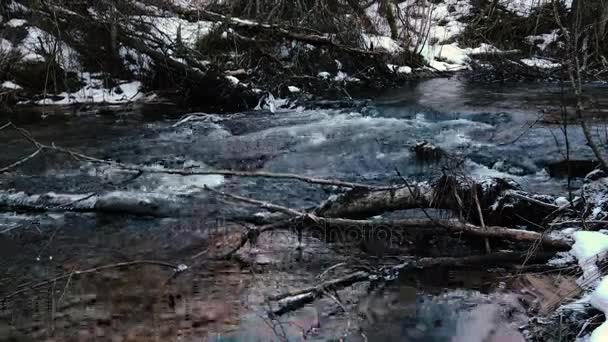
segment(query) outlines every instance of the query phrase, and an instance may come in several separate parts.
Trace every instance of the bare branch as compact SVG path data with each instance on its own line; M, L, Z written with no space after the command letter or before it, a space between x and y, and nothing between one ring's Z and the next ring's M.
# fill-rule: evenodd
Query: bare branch
M5 124L1 126L0 125L0 130L2 130L8 127L12 126L12 122L9 122ZM0 95L2 95L1 93Z
M514 191L507 191L506 195L520 199L537 205L543 207L545 207L549 209L553 209L555 210L560 208L559 206L541 201L527 196L525 196Z
M298 217L306 215L305 213L286 207L278 205L263 201L253 199L231 194L224 192L212 189L206 186L205 185L204 190L238 201L255 205L264 209L277 212L281 212L291 216L295 216Z
M40 153L42 152L43 148L40 148L36 150L36 151L20 160L14 163L2 168L0 168L0 173L3 173L21 165L22 164L35 157Z
M234 199L238 201L283 212L290 215L295 216L295 219L306 218L310 221L304 220L299 223L308 226L315 226L327 229L336 229L345 231L351 229L359 229L365 232L380 228L398 231L418 232L433 231L447 231L485 238L491 238L502 239L519 242L527 242L538 243L548 247L563 250L570 249L571 243L567 241L553 238L543 234L531 231L494 226L482 228L474 225L453 220L417 219L389 220L357 220L338 218L333 218L319 217L267 202L252 199L230 194L224 192L212 191L220 195Z
M381 276L383 269L378 270L364 271L358 271L336 279L324 282L314 286L269 296L268 299L272 301L277 301L278 308L273 310L272 314L279 316L298 309L331 291L335 291L359 282L368 280L372 276ZM526 253L518 252L501 252L497 253L482 255L476 255L458 258L454 257L440 257L434 258L428 257L417 259L411 259L399 264L387 267L387 269L400 272L404 270L432 267L460 267L474 265L489 265L496 264L501 265L518 263L522 260L527 257ZM542 253L534 256L534 259L539 262L545 262L553 256L549 253Z

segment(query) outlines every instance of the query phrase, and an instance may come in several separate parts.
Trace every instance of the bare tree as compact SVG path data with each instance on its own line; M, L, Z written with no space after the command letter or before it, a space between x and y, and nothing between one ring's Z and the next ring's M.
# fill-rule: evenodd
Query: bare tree
M562 63L567 69L569 79L576 101L575 112L588 144L601 166L602 170L608 170L608 164L600 147L596 144L588 124L583 116L585 111L582 82L583 76L582 71L587 68L588 52L588 41L594 31L601 27L605 29L605 25L600 25L601 22L605 20L603 11L597 16L591 15L591 18L585 15L587 10L584 0L577 0L573 2L571 24L570 28L566 27L561 18L558 9L558 0L553 0L555 18L556 22L560 27L566 39L567 49L567 54ZM598 2L594 0L588 2Z

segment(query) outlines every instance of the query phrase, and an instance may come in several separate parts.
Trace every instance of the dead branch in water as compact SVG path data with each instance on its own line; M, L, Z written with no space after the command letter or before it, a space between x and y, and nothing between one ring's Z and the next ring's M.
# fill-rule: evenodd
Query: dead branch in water
M490 226L483 228L474 225L453 220L417 219L389 220L358 220L338 218L330 218L308 214L267 202L252 199L213 190L209 190L216 194L248 204L279 210L294 217L293 223L297 223L299 228L336 229L343 231L347 231L351 229L357 229L365 233L380 228L389 230L413 232L444 231L459 233L485 238L505 239L516 242L526 242L539 243L547 247L562 250L571 248L571 243L567 241L553 238L537 232L502 227Z
M17 167L35 157L44 150L42 149L44 148L38 148L36 151L29 155L21 159L20 160L0 169L0 173L3 173Z
M0 125L0 130L2 130L6 128L11 126L12 124L13 123L9 122L5 124L1 126Z
M328 281L312 287L285 293L269 297L269 299L278 301L278 308L272 311L273 315L279 316L302 307L304 305L311 302L320 297L326 292L333 291L344 288L361 281L368 280L371 274L364 271L359 271L334 280Z
M521 262L528 257L526 253L520 252L499 252L483 255L476 255L458 258L454 257L427 257L416 259L412 259L399 264L371 271L358 271L339 278L327 281L314 286L309 287L268 296L267 299L271 301L277 301L277 308L273 310L271 314L277 316L296 310L313 301L321 297L329 291L336 291L347 287L359 282L369 280L371 276L382 277L382 273L394 271L401 272L408 270L421 269L432 267L462 267L476 265L513 265ZM553 256L552 252L534 255L533 260L539 262L545 262Z
M482 229L486 230L486 226L484 221L483 214L480 203L479 198L476 191L473 195L474 195L475 202L479 217ZM484 242L487 255L491 253L491 246L488 237L484 238Z
M240 196L231 194L221 191L215 190L205 185L202 189L209 192L231 199L241 202L251 204L270 211L281 212L291 216L295 216L298 217L306 215L304 212L299 211L286 207L278 205L268 202L262 201Z
M566 250L570 249L572 244L567 241L550 237L537 232L524 230L493 226L487 226L486 229L468 223L464 223L454 220L402 219L404 220L357 220L330 218L330 219L319 217L318 222L327 225L323 228L340 228L344 229L353 228L359 228L365 231L370 231L381 228L398 231L405 231L413 233L420 232L446 231L453 233L460 233L472 236L517 242L533 243L537 242L546 247L561 250Z
M413 183L408 183L404 187L370 191L364 189L345 192L328 200L318 207L314 212L317 216L332 217L342 217L364 219L392 211L423 208L448 210L459 213L465 212L476 214L466 218L477 225L483 220L485 225L505 225L512 226L525 223L523 219L515 217L516 213L525 213L528 220L536 223L541 221L549 214L558 207L551 203L546 202L520 190L514 185L506 181L498 179L488 184L481 185L471 181L467 181L457 176L444 176L432 181ZM477 201L481 208L481 213L477 206Z

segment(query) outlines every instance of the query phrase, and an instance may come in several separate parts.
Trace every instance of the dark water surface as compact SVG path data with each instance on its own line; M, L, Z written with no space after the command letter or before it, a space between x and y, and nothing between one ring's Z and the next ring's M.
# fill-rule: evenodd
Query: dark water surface
M493 326L497 308L511 304L511 296L488 293L499 282L479 276L470 285L428 284L421 276L380 293L378 303L369 300L357 306L357 312L343 313L333 300L327 298L288 317L280 325L267 319L265 296L287 287L295 288L317 283L316 275L343 258L333 250L312 241L298 254L291 236L275 237L270 244L281 250L283 263L261 272L227 263L198 263L189 259L195 252L220 244L237 243L234 236L210 242L211 232L226 226L241 229L230 220L259 210L230 205L196 189L203 184L297 208L312 207L327 197L331 191L303 184L276 180L146 174L136 178L110 167L74 160L65 155L47 153L21 166L16 172L0 175L0 189L33 193L101 193L118 190L134 193L149 192L183 197L185 204L176 217L161 218L56 212L0 212L0 301L0 336L15 336L22 340L65 341L217 341L324 340L333 339L368 340L439 341L477 341L463 333L469 323L484 327ZM464 159L463 169L475 178L512 177L528 191L555 194L565 191L565 179L552 179L543 168L548 162L563 160L563 135L560 127L536 122L540 110L555 108L560 98L558 86L536 85L469 86L457 80L434 79L391 91L364 106L348 109L305 110L297 107L272 113L260 112L202 116L175 126L182 114L164 110L103 115L23 115L14 121L42 142L65 147L96 157L160 167L192 167L285 172L380 184L400 182L394 170L414 179L429 179L441 173L440 167L417 164L410 148L416 141L429 140ZM22 286L92 267L138 259L161 260L194 268L174 278L174 269L155 265L131 266L64 278L14 295ZM0 166L10 164L35 149L13 130L0 130ZM592 156L578 127L568 129L573 159L588 159ZM605 102L606 89L596 86L590 92ZM361 333L347 329L362 318ZM354 287L350 301L367 290ZM444 279L448 270L440 270L432 279Z

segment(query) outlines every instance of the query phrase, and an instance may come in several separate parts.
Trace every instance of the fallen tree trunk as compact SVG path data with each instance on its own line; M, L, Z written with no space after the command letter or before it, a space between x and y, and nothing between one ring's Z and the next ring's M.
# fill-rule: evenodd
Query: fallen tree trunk
M386 232L390 238L390 231L411 233L422 232L446 231L487 238L498 238L516 242L537 243L549 248L561 250L567 250L571 248L572 242L554 238L538 232L492 226L480 227L467 223L460 222L455 220L417 219L391 220L359 220L322 217L271 203L235 195L205 187L203 189L218 195L241 202L254 205L274 211L284 213L295 218L286 222L286 226L301 231L305 229L314 230L321 233L322 238L336 236L335 232L341 233L342 237L349 238L349 234L356 239L377 235L379 231ZM277 226L272 229L281 228Z
M336 230L345 237L358 235L364 237L378 235L378 231L391 232L423 233L436 232L462 233L466 235L487 238L506 240L514 242L531 243L539 243L547 248L561 250L570 250L572 243L568 241L554 238L538 232L494 226L489 226L482 228L474 225L453 220L415 219L393 220L356 220L348 219L315 217L315 219L306 219L301 221L302 228L321 230L327 236L336 236Z
M476 223L481 222L478 212L475 196L478 196L483 215L484 222L490 225L513 226L520 224L541 223L545 217L558 208L552 201L552 197L531 195L520 190L515 184L501 179L497 179L480 184L468 182L451 177L444 176L432 182L422 182L396 188L386 189L355 189L336 196L331 197L314 211L315 215L326 217L366 218L392 211L423 208L442 209L454 211L469 221Z
M0 208L24 211L66 211L112 213L122 213L138 215L162 217L176 215L185 203L179 197L148 193L112 192L101 194L59 194L51 193L30 195L23 192L0 191Z

